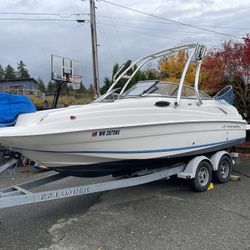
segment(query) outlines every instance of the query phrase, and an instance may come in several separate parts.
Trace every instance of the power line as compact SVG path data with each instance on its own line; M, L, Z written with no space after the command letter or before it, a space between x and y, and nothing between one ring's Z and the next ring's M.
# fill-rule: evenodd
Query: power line
M79 20L68 19L64 19L60 18L62 19L48 18L0 18L0 21L54 21L59 22L57 21L66 22L75 22ZM83 22L85 22L85 20L80 20ZM86 21L87 23L87 20Z
M125 60L129 60L128 59L126 52L125 52L123 44L120 37L116 26L113 19L111 14L107 3L106 4L106 8L110 17L111 17L111 21L116 35L118 39L117 39L119 43L121 50Z
M87 13L62 13L44 12L0 12L0 15L21 15L34 16L58 16L62 18L69 18L73 16L78 16L85 15L89 16L91 14ZM98 15L98 17L103 18L116 19L121 20L141 22L146 23L144 22L155 23L168 24L172 24L177 25L174 23L170 23L155 21L149 20L151 21L146 20L142 20L138 19L121 17L113 16L108 16ZM241 30L249 30L249 28L243 28L227 26L217 26L199 25L195 25L198 27L218 28L232 29Z
M143 26L142 28L141 26L135 27L127 26L127 25L124 27L128 28L132 28L145 29L149 30L162 31L172 32L183 33L201 34L202 34L201 32L189 31L172 30L165 29L161 29L149 27ZM103 24L109 25L110 24L102 23ZM203 32L206 34L208 34L208 32ZM125 26L121 26L121 25L118 27L123 27Z
M221 32L220 32L213 30L192 25L177 21L167 18L159 16L142 11L129 7L124 6L113 2L111 2L107 0L98 0L112 5L125 9L138 13L152 17L163 20L173 23L179 24L180 25L197 29L213 33L229 37L233 38L242 39L244 38L240 37L239 37L232 35Z
M126 30L128 31L137 33L153 37L157 37L167 40L177 41L178 42L185 43L185 41L172 38L164 37L165 36L160 36L156 34L152 34L147 32L143 32L139 30L129 28L123 27L121 27L121 29ZM112 25L103 23L97 22L99 24L108 26L112 27Z
M131 18L122 17L112 16L112 20L113 19L117 19L119 21L123 20L131 22L137 22L146 23L144 22L151 23L165 24L170 25L179 25L179 24L160 21L147 20L143 20L139 19ZM218 26L200 25L195 25L198 27L203 27L212 28L221 29L219 28L227 29L244 30L249 30L250 28L230 27L232 26ZM96 15L99 17L97 18L101 18L110 19L111 17L110 16Z
M155 34L143 32L140 30L132 29L125 27L121 27L121 29L126 31L133 32L139 34L137 33L144 35L152 37L158 37L165 40L171 40L183 43L188 43L188 41L179 40L175 39L173 39L166 37ZM98 23L100 28L101 26L102 25L112 27L110 24L103 23L101 22L97 22L97 25ZM206 43L207 46L212 46L214 49L214 46L215 44L207 42Z
M90 14L88 13L60 13L44 12L0 12L0 15L18 15L35 16L58 16L62 18L69 18L73 16L88 15Z
M114 61L114 62L118 62L114 55L115 54L113 54L108 42L107 41L104 35L104 33L101 28L101 26L97 25L97 28L102 37L105 44L108 49L110 54Z

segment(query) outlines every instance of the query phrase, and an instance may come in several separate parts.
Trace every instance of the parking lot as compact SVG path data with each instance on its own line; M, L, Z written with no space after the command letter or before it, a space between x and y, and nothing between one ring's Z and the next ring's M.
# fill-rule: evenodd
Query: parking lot
M234 169L234 174L240 176L241 180L237 182L231 181L223 185L216 184L213 190L201 193L193 192L187 182L180 180L160 181L144 185L101 193L30 205L16 207L0 210L0 249L94 249L98 250L115 249L250 249L250 157L242 156L239 163ZM7 179L0 179L1 186L6 186L49 173L36 173L33 169L19 168L17 177L14 181ZM98 181L94 179L70 178L61 181L61 185L78 185ZM44 188L58 188L58 184L54 183ZM101 181L110 178L106 177L98 179Z

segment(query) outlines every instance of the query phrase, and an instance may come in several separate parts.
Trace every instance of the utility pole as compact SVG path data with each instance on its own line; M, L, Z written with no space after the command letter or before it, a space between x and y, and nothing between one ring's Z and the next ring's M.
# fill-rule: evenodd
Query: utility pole
M100 96L99 76L98 63L98 55L97 42L96 23L95 4L95 0L90 0L90 25L91 31L92 49L92 54L93 72L93 79L95 94L97 97Z

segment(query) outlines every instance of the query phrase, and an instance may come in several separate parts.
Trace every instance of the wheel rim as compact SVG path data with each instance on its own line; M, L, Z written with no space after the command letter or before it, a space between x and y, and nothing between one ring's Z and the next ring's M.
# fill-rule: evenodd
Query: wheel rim
M228 177L230 169L230 165L229 165L228 161L224 161L221 163L220 170L220 174L223 179L226 179Z
M199 172L198 175L198 181L201 186L206 186L208 184L209 178L209 172L207 168L205 167L201 167Z

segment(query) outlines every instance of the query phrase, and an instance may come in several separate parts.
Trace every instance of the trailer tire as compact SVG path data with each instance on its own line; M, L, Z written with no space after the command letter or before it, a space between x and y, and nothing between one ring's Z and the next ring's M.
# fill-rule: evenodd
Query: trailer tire
M222 156L219 162L217 172L216 170L213 174L214 180L218 183L225 183L229 181L231 175L233 163L231 158L230 156L225 154L225 155Z
M191 180L192 184L193 187L195 191L200 192L207 191L212 179L212 164L207 160L202 160L198 165L196 171L195 176L196 177Z

